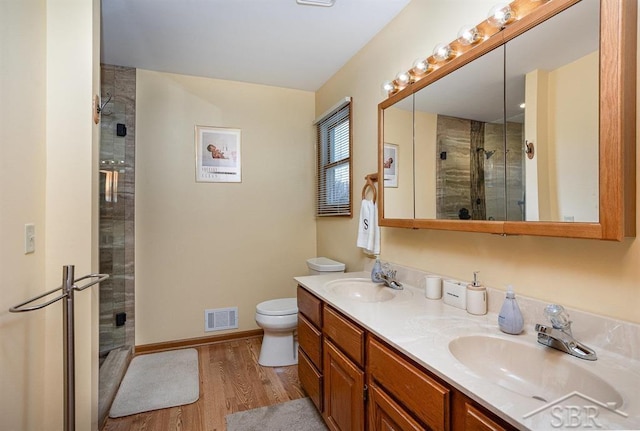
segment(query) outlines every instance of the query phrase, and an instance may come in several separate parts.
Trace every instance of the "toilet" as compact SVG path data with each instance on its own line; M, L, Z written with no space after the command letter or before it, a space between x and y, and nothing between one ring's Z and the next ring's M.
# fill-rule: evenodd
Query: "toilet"
M296 336L298 317L297 298L283 298L270 300L259 303L256 307L255 321L264 331L263 339L258 362L262 366L273 367L295 365L298 361L298 344ZM323 257L307 259L307 264L310 275L317 274L326 274L332 272L344 272L345 264Z
M307 263L309 275L317 275L326 274L334 272L345 272L345 264L325 257L316 257L314 258L307 259Z

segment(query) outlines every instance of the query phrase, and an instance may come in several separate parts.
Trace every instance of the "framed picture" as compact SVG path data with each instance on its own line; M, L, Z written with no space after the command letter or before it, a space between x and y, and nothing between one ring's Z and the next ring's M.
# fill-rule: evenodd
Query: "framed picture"
M398 146L394 144L386 143L384 145L383 163L384 179L384 187L398 187Z
M200 126L195 126L196 182L241 182L241 129Z

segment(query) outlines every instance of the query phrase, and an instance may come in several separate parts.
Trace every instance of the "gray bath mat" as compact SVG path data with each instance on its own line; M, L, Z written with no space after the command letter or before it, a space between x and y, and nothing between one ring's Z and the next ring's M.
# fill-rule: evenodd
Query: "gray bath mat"
M328 429L325 425L321 416L309 398L303 398L275 405L235 413L226 416L227 427L227 431L289 431L294 430L317 431L325 431Z
M111 408L109 416L115 418L153 410L193 403L199 398L199 382L198 355L196 349L184 349L172 351L162 352L138 356L132 360L119 388Z

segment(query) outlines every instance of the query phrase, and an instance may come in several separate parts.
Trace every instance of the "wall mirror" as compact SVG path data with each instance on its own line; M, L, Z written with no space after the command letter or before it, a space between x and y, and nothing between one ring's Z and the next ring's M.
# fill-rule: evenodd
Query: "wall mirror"
M541 4L531 12L390 97L379 105L379 171L386 175L381 187L380 226L442 229L507 234L525 234L621 240L625 236L635 236L635 112L636 0L556 0L547 2L516 0L512 4L515 10L528 2Z

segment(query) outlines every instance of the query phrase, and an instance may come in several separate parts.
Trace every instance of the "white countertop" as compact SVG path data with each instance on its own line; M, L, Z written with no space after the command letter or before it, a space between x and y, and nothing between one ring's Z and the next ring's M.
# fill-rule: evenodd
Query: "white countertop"
M369 277L369 272L356 272L294 277L297 282L311 292L408 356L439 377L512 425L521 429L614 429L635 430L640 429L640 362L593 346L599 356L597 361L583 360L539 344L532 326L527 324L523 333L516 336L505 334L498 329L496 313L479 316L469 315L466 311L445 304L440 300L432 300L425 298L423 290L404 284L404 291L394 299L384 302L365 303L354 301L332 293L323 288L326 282L340 278ZM449 342L459 337L469 335L486 335L526 344L535 348L548 350L549 363L560 360L592 372L613 386L622 395L623 403L614 410L601 403L608 400L588 400L578 394L544 402L504 388L495 382L477 375L457 360L448 349ZM542 411L533 414L538 408Z

